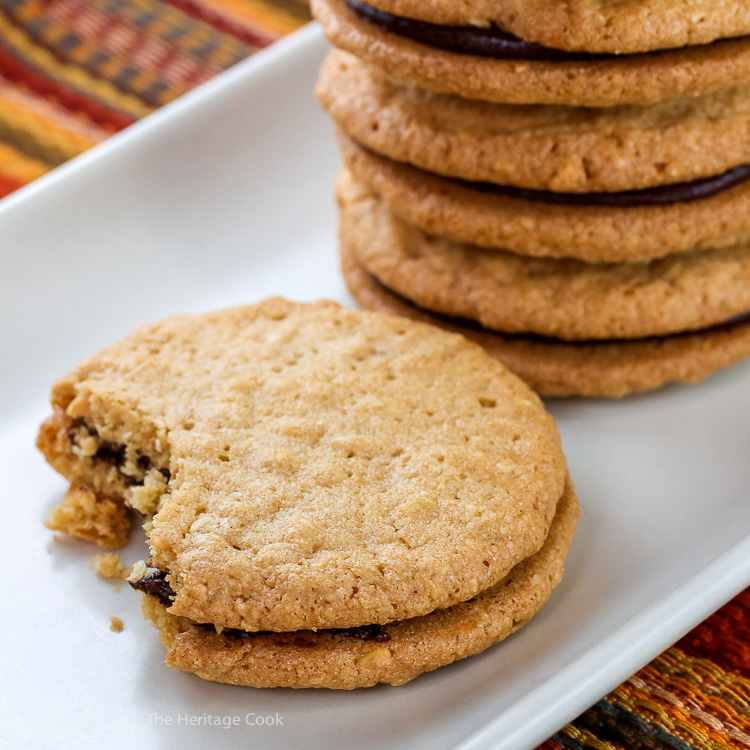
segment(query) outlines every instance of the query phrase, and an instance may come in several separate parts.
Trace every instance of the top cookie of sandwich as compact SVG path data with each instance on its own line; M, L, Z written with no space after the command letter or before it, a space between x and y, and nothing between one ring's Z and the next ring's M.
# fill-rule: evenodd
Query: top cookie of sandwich
M439 93L456 94L466 98L509 104L548 104L572 106L604 107L627 104L646 105L677 97L705 95L750 81L750 34L727 39L710 44L697 44L659 51L628 54L595 54L560 51L511 38L503 30L478 28L473 25L455 27L427 24L388 14L355 0L312 0L311 7L326 36L334 46L353 54L391 76ZM569 5L555 0L555 5Z
M468 599L490 586L542 546L564 486L566 470L556 429L537 396L478 346L432 327L382 315L346 310L331 302L296 304L277 298L257 304L207 314L177 317L136 329L130 336L87 360L54 386L54 407L113 445L136 445L142 455L160 454L169 467L170 480L158 503L150 538L153 565L165 570L176 595L171 612L197 621L250 631L348 627L412 618Z
M506 105L436 93L387 76L348 53L333 48L323 64L315 91L323 107L350 137L375 152L443 176L544 191L581 193L630 191L715 177L750 161L750 84L702 96L668 100L648 107L622 106L595 108L542 105Z
M523 40L558 50L619 54L628 54L706 44L717 40L750 34L750 6L731 0L568 0L464 0L428 0L365 0L370 6L397 16L440 25L472 26L482 28L494 26Z

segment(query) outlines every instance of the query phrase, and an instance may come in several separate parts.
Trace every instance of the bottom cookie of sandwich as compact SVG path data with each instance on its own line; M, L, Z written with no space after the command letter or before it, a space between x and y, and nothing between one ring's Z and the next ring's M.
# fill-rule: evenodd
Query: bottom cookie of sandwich
M541 395L560 396L622 397L628 394L653 390L671 382L694 383L750 355L750 320L743 317L736 321L689 333L644 339L595 342L568 342L542 337L519 335L508 335L482 328L469 322L434 314L420 308L386 288L366 271L346 243L340 245L342 271L351 294L363 308L426 322L463 335L481 345Z
M159 631L161 639L167 650L166 662L169 666L214 681L254 687L318 687L350 689L384 683L400 685L424 673L480 652L505 638L526 623L545 603L560 580L579 514L578 498L569 479L546 540L539 553L515 566L503 580L470 600L430 614L381 626L373 632L360 628L349 631L320 630L284 633L223 631L171 615L158 599L147 594L143 596L143 612Z

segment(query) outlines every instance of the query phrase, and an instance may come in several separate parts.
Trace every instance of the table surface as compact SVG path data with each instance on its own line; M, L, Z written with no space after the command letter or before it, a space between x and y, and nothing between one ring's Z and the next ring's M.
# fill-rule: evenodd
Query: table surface
M309 20L307 0L0 0L0 197L9 194L293 30ZM699 748L709 750L750 748L750 588L542 745L545 750L556 748L606 750L644 748L655 750Z

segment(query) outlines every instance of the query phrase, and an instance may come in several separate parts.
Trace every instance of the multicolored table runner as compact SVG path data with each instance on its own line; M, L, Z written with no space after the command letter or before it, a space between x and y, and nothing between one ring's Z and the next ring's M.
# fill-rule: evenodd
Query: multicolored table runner
M0 198L99 142L305 23L310 18L307 0L59 0L0 0Z
M310 20L307 0L33 0L0 0L0 197L10 193ZM750 588L541 746L545 750L639 750L750 750Z
M545 743L542 750L593 748L597 750L747 750L750 746L750 589L747 589L694 630Z

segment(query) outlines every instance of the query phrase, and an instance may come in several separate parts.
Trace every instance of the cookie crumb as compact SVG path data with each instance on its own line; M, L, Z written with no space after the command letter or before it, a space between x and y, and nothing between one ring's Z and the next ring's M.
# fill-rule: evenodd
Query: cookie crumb
M122 632L124 628L123 621L118 617L114 616L109 618L110 620L110 630L117 633Z
M114 553L105 553L97 555L93 557L95 571L98 577L107 580L123 580L130 574L131 569L124 566L120 557Z
M120 591L121 587L118 585L113 588L113 590L116 594L117 593Z
M97 496L91 488L83 484L76 484L66 493L63 503L52 508L44 525L49 529L62 532L83 540L93 542L106 549L116 549L126 545L130 531L130 521L124 504L109 498Z
M126 578L129 583L136 583L148 574L149 569L145 561L141 560L133 564L129 574Z

